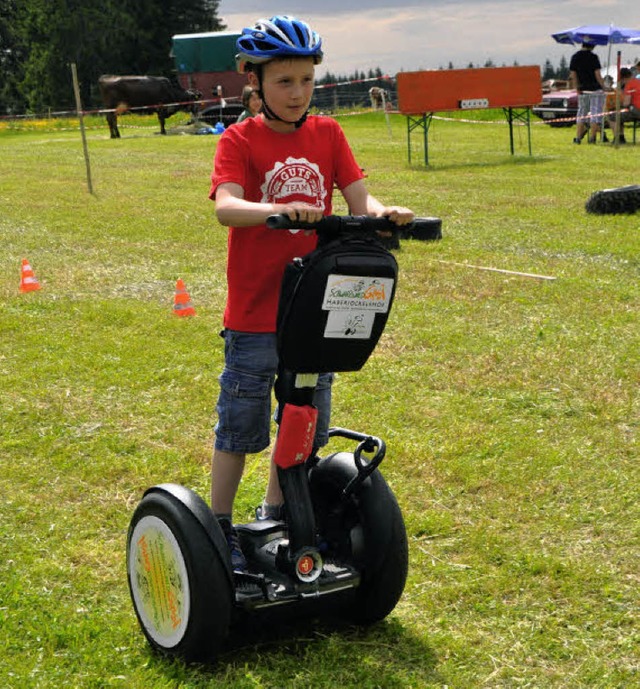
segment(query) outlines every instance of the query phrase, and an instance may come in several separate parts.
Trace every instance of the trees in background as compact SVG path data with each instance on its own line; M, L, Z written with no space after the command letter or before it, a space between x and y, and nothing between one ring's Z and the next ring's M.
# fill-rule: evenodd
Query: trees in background
M16 37L17 2L13 0L0 0L0 114L8 109L18 109L20 101L19 87L23 56L21 47Z
M174 34L221 30L225 28L217 15L219 0L102 0L98 3L93 0L0 0L0 114L46 111L51 108L64 110L73 108L74 102L69 63L76 62L84 106L98 104L97 79L103 73L172 75L171 38Z
M546 59L542 72L542 80L544 81L552 79L558 79L567 80L569 77L569 65L564 55L561 59L558 67L554 68L550 60Z
M218 16L219 0L99 0L10 0L0 0L0 114L44 113L50 110L71 110L75 108L69 63L76 62L83 104L87 108L100 105L97 83L100 74L143 74L173 76L174 66L170 55L171 38L175 34L222 30L226 28ZM320 89L316 97L318 107L336 107L345 103L366 102L368 86L375 85L389 88L380 67L345 75L327 73L318 80L319 85L342 84L339 88ZM568 61L563 57L556 68L547 59L541 70L543 79L567 79ZM484 67L495 66L488 59ZM454 69L453 63L449 61L447 69Z

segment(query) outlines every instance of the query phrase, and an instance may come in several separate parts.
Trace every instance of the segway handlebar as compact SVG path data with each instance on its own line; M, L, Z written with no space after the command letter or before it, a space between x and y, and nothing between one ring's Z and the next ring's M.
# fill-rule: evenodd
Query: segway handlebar
M416 232L433 230L441 227L441 219L433 217L415 218L410 224L398 225L385 217L373 217L362 215L357 216L351 215L340 216L334 215L325 216L315 223L308 223L289 219L289 215L281 214L268 216L266 226L271 229L291 229L314 230L320 235L329 238L336 238L342 235L362 232L367 233L374 233L379 232L390 233L411 231Z
M341 437L353 440L359 441L358 445L354 453L354 461L358 472L356 476L351 479L345 487L342 494L344 499L348 498L356 489L370 475L375 471L385 457L386 451L386 443L378 437L339 427L332 427L328 429L328 437ZM362 452L374 455L367 462L362 456Z

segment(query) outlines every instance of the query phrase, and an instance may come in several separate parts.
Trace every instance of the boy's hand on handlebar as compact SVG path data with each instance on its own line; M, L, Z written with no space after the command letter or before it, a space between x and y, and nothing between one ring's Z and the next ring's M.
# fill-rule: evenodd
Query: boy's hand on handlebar
M282 214L287 215L292 222L313 223L322 219L323 215L323 209L307 204L294 202L283 206L280 211ZM306 235L311 234L314 230L303 230Z
M410 223L415 219L415 215L409 208L392 206L390 207L384 207L375 213L375 217L384 217L399 226L405 225ZM392 236L392 232L378 230L376 233L381 237L387 238Z
M410 223L414 220L415 216L414 212L407 208L395 206L385 207L375 214L379 217L386 217L397 225L405 225Z
M322 208L302 203L291 203L284 206L280 212L288 216L293 222L297 221L309 223L313 223L322 219L324 213Z

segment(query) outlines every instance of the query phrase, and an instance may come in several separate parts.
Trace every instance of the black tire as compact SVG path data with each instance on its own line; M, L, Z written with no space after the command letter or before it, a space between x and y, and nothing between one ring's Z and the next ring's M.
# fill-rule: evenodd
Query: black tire
M310 473L310 486L320 539L326 543L329 555L355 564L361 572L361 583L350 600L339 609L339 616L350 623L369 624L383 619L394 609L403 592L408 572L408 549L406 532L401 512L394 495L379 471L374 471L362 485L357 495L345 502L341 499L342 491L357 472L352 453L340 452L320 460Z
M640 185L630 185L628 186L603 190L593 193L586 203L586 208L587 212L597 214L634 214L640 207Z
M133 514L127 537L127 569L129 588L135 612L145 637L154 649L168 656L181 658L188 662L205 662L213 660L228 636L234 600L233 578L226 541L215 518L204 501L193 492L180 486L165 484L148 490Z

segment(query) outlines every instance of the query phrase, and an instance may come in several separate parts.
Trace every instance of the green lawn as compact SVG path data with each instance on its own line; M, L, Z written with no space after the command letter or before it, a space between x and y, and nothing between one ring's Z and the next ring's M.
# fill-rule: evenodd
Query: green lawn
M166 481L181 482L207 497L217 383L224 353L218 335L224 301L226 236L207 197L215 136L157 136L153 119L147 129L122 128L123 139L111 141L104 123L88 122L94 194L88 194L80 132L47 127L0 131L0 465L0 687L307 688L631 687L640 685L638 449L640 361L640 216L591 216L583 205L593 190L640 182L640 146L572 145L573 130L532 125L533 157L528 157L526 129L515 129L516 156L510 156L507 124L434 121L429 133L429 168L422 164L421 136L413 134L413 165L408 164L405 120L393 115L391 136L381 113L340 118L375 196L443 219L444 240L437 243L404 242L397 254L401 272L396 304L379 348L361 372L340 375L335 387L334 423L385 437L389 454L382 467L405 513L410 549L410 573L404 596L390 618L373 628L337 630L308 624L242 639L211 668L189 667L153 656L137 626L126 584L125 539L131 513L147 486ZM266 483L267 454L250 461L236 506L236 519L249 519ZM171 313L176 278L184 279L198 314L180 320ZM18 291L21 258L28 258L43 289L24 295ZM550 280L486 271L461 264L552 276Z

